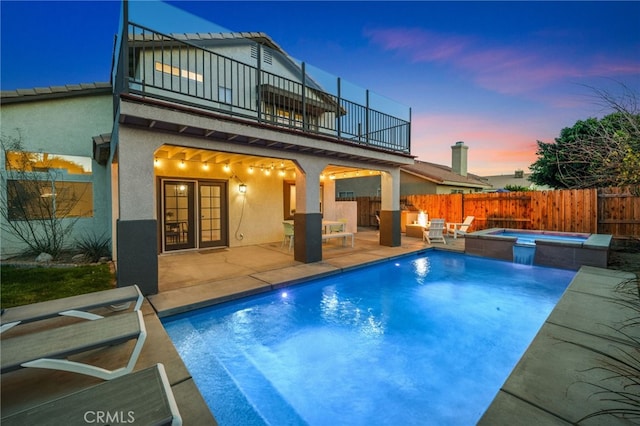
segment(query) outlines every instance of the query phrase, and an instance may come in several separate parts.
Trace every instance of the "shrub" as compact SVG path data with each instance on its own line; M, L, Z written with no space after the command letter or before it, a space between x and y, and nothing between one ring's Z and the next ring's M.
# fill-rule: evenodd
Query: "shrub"
M85 255L88 261L93 262L98 262L102 257L111 257L111 251L110 240L104 233L98 237L95 233L93 234L86 234L75 242L78 250L78 251Z

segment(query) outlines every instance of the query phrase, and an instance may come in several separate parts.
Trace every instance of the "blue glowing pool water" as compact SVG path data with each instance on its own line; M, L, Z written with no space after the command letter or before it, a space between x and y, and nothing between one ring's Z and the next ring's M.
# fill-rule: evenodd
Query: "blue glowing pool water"
M571 234L549 233L536 232L518 231L501 231L490 235L494 235L508 237L516 237L518 245L519 244L535 245L535 240L544 240L564 242L585 242L589 236Z
M523 265L454 253L431 251L418 256L411 256L329 277L264 295L168 318L162 322L190 371L204 398L221 425L472 425L477 422L574 276L574 271Z

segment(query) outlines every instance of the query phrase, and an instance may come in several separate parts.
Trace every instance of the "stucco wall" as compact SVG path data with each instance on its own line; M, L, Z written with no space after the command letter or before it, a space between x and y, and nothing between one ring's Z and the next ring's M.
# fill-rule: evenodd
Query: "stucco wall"
M230 247L278 241L282 240L282 229L280 225L284 219L283 214L283 181L284 177L275 172L268 176L258 169L249 174L248 165L244 167L235 165L228 171L224 170L222 164L209 164L205 170L201 161L186 161L184 169L179 166L180 162L175 160L159 159L155 168L156 176L161 178L195 180L199 179L220 180L228 182L229 224L229 243ZM240 194L238 186L241 182L247 185L247 194Z
M93 154L92 137L112 131L112 99L109 93L105 94L2 104L1 108L2 122L2 139L20 137L23 147L26 151L78 156L91 158ZM84 181L89 180L93 182L93 218L78 218L68 239L69 244L87 234L110 236L110 198L107 168L92 160L92 176L65 175L64 180ZM27 247L10 234L2 231L1 257L10 257ZM0 171L6 178L5 156L2 154ZM7 191L3 186L2 191Z

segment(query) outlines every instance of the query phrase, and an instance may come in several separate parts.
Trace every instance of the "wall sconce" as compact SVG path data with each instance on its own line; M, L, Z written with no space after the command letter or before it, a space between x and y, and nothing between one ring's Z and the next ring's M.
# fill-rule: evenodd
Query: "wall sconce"
M243 183L240 183L238 189L240 194L245 194L247 190L247 185Z

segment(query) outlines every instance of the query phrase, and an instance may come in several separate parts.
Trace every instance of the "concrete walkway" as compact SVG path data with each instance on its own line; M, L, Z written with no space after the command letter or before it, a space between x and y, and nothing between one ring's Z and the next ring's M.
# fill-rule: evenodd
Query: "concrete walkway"
M464 239L447 238L447 244L437 243L430 245L417 238L403 237L399 247L387 247L379 245L377 232L367 230L356 233L355 247L343 247L340 239L331 240L323 245L323 261L310 264L305 264L295 261L291 252L279 242L252 246L164 255L159 257L159 293L148 298L160 318L166 316L271 290L316 278L379 262L412 253L420 252L431 247L448 250L464 252Z

